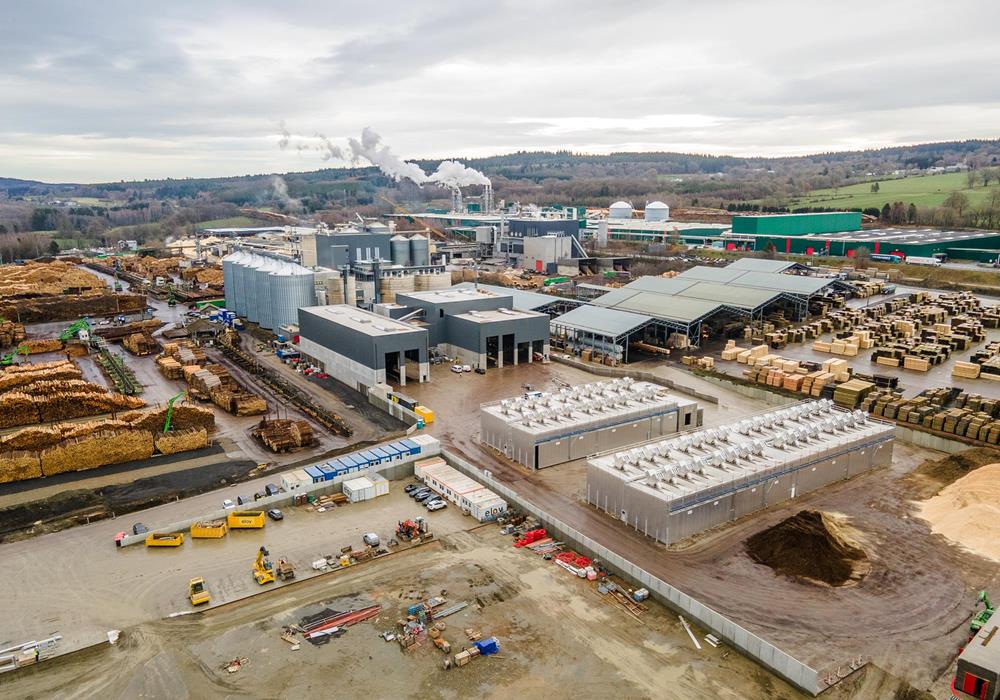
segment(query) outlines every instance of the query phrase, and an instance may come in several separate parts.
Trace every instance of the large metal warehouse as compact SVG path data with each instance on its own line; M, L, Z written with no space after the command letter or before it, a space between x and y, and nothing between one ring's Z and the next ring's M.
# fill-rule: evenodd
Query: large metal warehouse
M481 441L514 461L534 469L551 466L701 425L704 413L695 402L669 394L659 385L623 378L566 388L557 392L541 394L531 398L517 398L480 405Z
M751 216L743 215L733 216L732 223L733 234L745 234L791 236L861 230L862 216L860 212L839 212L808 213L794 214L768 214Z
M360 391L379 383L396 382L404 386L408 379L424 382L429 380L428 332L424 329L347 305L305 307L298 310L298 322L300 330L300 352L337 380Z
M863 411L848 412L836 408L830 400L810 401L748 418L726 428L704 429L590 459L587 464L587 502L660 542L671 544L782 501L891 462L895 427L875 420Z

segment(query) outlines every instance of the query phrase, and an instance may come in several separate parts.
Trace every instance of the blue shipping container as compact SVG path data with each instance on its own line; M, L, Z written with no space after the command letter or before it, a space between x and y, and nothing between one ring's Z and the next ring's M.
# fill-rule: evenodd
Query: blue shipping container
M378 464L382 462L382 457L374 452L373 450L368 450L361 453L361 456L365 458L370 464Z
M398 448L394 447L390 444L380 446L382 447L377 448L389 455L390 459L395 460L399 459L401 457L401 453Z
M323 475L324 481L329 481L334 479L337 475L337 471L332 467L326 464L319 467Z
M419 444L409 439L404 439L399 441L404 445L410 449L410 454L419 454L421 450Z
M315 466L311 466L305 468L306 473L310 476L314 484L315 483L325 480L324 476L321 470Z

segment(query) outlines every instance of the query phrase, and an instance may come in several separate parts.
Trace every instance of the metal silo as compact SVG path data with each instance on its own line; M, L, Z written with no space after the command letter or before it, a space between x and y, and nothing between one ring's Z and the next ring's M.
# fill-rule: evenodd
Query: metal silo
M630 203L623 201L618 201L610 205L609 210L609 218L614 219L628 219L632 218L633 207Z
M274 328L272 317L273 283L272 273L280 269L282 263L273 258L265 257L263 262L255 271L255 297L257 322L261 328L270 329Z
M224 281L224 290L225 302L227 310L234 310L235 298L235 292L234 273L233 268L235 263L239 258L239 252L236 251L226 256L222 259L222 266Z
M429 265L429 242L427 238L420 234L416 234L409 239L410 253L410 261L412 266L425 266Z
M245 317L247 306L247 278L249 274L249 266L254 257L251 253L241 250L237 252L240 257L233 262L234 300L233 305L229 306L229 310L234 311L238 316Z
M297 323L298 316L297 311L299 307L315 306L315 276L313 272L299 265L292 263L282 263L277 271L270 274L271 282L271 291L270 320L272 324L271 328L276 331L282 326Z
M411 258L410 249L410 240L401 235L397 235L390 238L391 259L394 265L409 266Z
M669 218L669 206L660 201L654 201L647 204L644 211L644 220L652 222L657 221L667 221Z

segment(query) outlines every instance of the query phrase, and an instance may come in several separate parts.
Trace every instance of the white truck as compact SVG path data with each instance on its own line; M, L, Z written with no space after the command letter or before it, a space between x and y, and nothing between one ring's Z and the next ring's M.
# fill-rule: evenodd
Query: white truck
M904 259L906 264L940 267L942 264L941 260L935 257L928 257L908 256Z

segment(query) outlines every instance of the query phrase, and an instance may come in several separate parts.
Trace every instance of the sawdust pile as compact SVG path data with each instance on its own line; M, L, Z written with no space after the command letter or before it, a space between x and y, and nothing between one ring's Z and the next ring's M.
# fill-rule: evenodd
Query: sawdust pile
M870 571L870 564L865 552L851 541L845 526L829 515L818 511L804 510L768 529L755 534L745 542L746 551L753 560L769 567L780 574L835 586L841 586L859 581Z
M924 502L920 507L919 515L930 523L933 532L940 534L968 550L995 561L1000 561L1000 462L982 466L969 473L945 488L936 496Z

